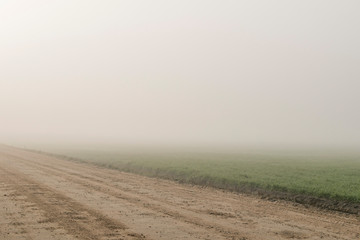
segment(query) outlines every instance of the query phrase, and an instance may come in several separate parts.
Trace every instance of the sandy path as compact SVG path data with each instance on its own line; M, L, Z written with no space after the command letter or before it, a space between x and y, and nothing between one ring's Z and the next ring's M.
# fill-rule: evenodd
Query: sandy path
M170 181L149 178L85 164L76 163L53 157L4 146L0 146L0 239L155 239L296 239L360 239L360 223L359 216L349 215L307 208L285 202L271 202L254 197L242 195L216 190L178 184Z

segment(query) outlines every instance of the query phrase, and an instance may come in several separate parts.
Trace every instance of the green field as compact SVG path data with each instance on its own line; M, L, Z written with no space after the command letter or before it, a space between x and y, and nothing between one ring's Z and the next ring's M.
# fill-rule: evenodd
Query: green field
M245 189L259 189L309 195L337 200L344 200L355 203L360 203L360 156L353 154L319 154L263 153L249 153L245 154L235 153L231 154L221 153L192 153L178 152L156 153L152 152L144 153L127 152L112 150L59 150L51 152L76 158L81 161L89 162L94 164L137 174L174 180L181 182L208 186L235 191L241 191Z

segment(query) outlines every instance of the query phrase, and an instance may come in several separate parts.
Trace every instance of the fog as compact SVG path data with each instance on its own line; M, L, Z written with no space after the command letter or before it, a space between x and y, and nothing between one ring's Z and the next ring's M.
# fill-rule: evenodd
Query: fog
M226 1L110 1L67 0L61 1L32 1L2 0L0 4L0 143L58 143L207 146L277 146L292 147L296 146L360 147L360 66L359 0L333 1L329 0L301 1L276 0Z

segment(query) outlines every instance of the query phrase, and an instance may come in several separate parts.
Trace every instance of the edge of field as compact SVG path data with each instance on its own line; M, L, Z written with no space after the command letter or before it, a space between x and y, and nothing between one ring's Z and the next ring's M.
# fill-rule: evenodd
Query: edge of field
M208 179L200 178L193 178L189 179L162 173L161 171L156 173L147 170L143 168L113 167L102 163L90 162L80 158L65 155L46 152L30 149L22 149L28 151L43 154L79 163L83 163L105 168L110 168L116 170L145 176L155 178L159 178L173 181L184 184L189 184L220 189L233 192L241 193L258 196L259 197L270 201L283 200L301 204L307 207L313 206L312 207L351 214L360 215L360 203L343 200L332 199L305 194L301 194L288 191L286 189L280 190L270 190L255 184L251 184L245 183L240 186L236 186L225 183L220 183L209 178Z

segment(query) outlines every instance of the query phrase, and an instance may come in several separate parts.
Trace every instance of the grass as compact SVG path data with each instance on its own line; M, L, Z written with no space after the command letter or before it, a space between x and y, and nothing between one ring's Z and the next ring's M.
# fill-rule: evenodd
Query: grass
M236 191L246 188L273 190L314 196L337 200L343 200L355 203L360 203L360 159L359 155L335 154L331 156L324 156L317 154L277 154L265 153L237 154L175 153L127 153L119 151L85 150L64 150L57 153L77 158L83 161L123 171L135 173L153 177L157 177L179 181L179 182L203 185Z

